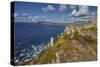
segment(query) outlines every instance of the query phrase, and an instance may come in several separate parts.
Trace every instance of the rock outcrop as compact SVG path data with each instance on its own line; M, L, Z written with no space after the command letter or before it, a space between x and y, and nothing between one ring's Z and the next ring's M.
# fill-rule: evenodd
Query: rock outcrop
M22 65L27 64L39 64L54 63L61 63L72 62L87 61L92 61L97 60L97 29L96 22L97 24L96 20L93 20L89 22L82 25L79 25L78 23L78 25L74 23L73 25L69 24L70 25L66 25L64 32L63 32L56 37L55 38L51 38L50 43L48 43L48 47L47 47L43 50L40 52L41 53L37 55L37 59L35 59L35 58L27 62L23 62Z

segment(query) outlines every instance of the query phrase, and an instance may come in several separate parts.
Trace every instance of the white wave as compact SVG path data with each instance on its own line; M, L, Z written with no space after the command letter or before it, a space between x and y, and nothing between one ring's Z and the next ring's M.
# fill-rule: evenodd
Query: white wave
M22 52L20 55L21 57L25 55L23 54Z
M15 63L18 63L20 61L17 59L16 58Z

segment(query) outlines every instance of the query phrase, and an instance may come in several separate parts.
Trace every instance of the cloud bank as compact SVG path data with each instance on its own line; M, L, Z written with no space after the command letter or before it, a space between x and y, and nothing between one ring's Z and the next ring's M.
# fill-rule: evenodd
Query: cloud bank
M73 7L73 9L71 15L74 16L85 16L90 15L89 7L87 6L79 6L79 10L78 10Z
M55 11L56 9L52 6L54 5L48 5L47 7L43 7L41 8L44 12Z

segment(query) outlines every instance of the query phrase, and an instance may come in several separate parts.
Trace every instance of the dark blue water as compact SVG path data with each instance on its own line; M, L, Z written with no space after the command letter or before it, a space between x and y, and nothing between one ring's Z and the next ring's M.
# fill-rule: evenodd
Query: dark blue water
M14 50L15 57L14 55L15 63L16 63L24 61L28 59L30 59L36 55L37 53L43 49L43 47L47 45L46 43L50 41L50 37L55 37L64 30L64 25L52 24L45 24L31 23L20 23L16 22L15 25L15 47L14 45L15 52Z

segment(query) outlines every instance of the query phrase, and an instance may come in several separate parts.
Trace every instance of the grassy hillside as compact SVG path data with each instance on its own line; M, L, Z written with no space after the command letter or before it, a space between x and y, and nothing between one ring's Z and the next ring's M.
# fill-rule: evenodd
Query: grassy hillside
M57 36L57 37L53 39L53 43L51 46L51 43L48 43L48 47L44 49L38 54L36 58L34 58L31 60L27 62L24 62L20 65L33 64L41 64L56 63L60 63L73 62L86 61L90 61L97 60L97 29L96 22L97 24L96 20L91 20L93 21L90 21L87 23L79 25L81 24L70 24L66 25L64 32L63 32Z

